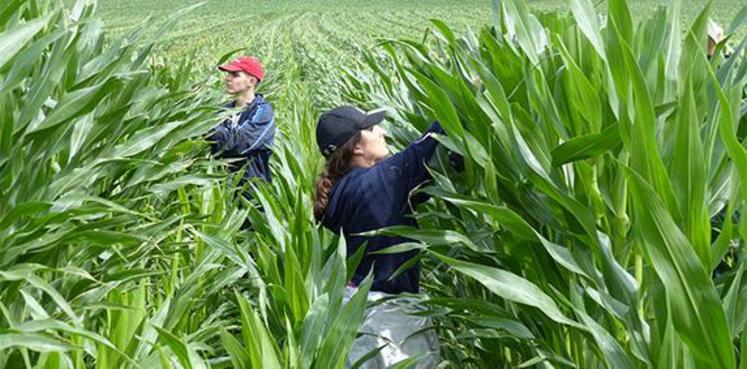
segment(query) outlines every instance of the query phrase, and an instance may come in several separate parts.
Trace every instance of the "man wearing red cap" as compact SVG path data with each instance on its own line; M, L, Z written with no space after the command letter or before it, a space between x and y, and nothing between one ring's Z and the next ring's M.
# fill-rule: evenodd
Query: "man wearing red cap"
M254 57L242 56L217 68L226 73L224 80L226 92L232 96L234 100L225 105L226 109L235 111L233 115L211 130L209 138L212 142L212 151L220 157L234 159L231 164L231 169L235 171L244 168L246 181L255 178L271 181L269 164L276 128L272 106L264 100L263 95L255 93L257 86L264 78L264 72L261 63Z

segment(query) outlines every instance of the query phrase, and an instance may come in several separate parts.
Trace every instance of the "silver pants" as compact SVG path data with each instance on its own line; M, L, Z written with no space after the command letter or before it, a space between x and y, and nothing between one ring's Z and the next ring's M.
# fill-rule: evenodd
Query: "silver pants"
M439 362L439 343L430 318L410 314L424 311L424 307L417 305L413 298L400 297L378 303L366 309L364 313L364 320L360 328L360 336L355 340L346 360L345 368L350 369L362 358L375 350L380 349L378 353L363 363L359 369L382 369L391 367L404 360L411 358L417 358L417 365L412 367L418 369L431 369L436 368ZM371 290L368 295L368 303L395 296L390 294ZM346 304L358 289L351 287L346 287L344 294L344 301Z

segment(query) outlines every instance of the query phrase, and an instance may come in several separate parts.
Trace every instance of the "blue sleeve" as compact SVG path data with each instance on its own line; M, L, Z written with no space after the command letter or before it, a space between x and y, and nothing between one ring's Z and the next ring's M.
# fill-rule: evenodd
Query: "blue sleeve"
M208 139L213 142L212 149L213 153L221 153L226 157L241 157L258 150L267 149L271 148L275 132L274 113L270 104L265 103L258 106L247 120L242 116L240 119L245 119L235 124L228 119L213 129Z
M423 135L412 143L402 151L385 160L385 168L397 167L401 171L399 187L408 193L418 186L431 178L430 174L427 169L426 163L434 153L438 145L438 141L434 139L432 133L442 134L446 134L438 122L434 122Z

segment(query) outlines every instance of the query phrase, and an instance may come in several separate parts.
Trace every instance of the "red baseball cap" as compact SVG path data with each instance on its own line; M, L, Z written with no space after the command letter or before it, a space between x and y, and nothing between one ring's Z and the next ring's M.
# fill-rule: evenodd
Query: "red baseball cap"
M261 82L264 78L264 71L262 65L258 59L254 57L246 56L241 56L228 63L219 66L220 71L231 72L243 71L255 77Z

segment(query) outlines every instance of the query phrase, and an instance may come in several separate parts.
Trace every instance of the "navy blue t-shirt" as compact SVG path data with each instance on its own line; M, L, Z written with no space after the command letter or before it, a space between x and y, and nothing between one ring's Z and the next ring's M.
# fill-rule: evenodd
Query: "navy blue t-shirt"
M269 163L276 129L273 110L271 105L265 101L262 95L257 94L252 102L243 110L232 118L227 119L211 130L208 140L212 141L212 152L222 158L241 159L231 164L231 169L235 171L245 167L245 179L258 178L270 181L271 177ZM224 106L228 108L235 108L235 101Z
M427 160L433 155L438 143L429 133L445 133L438 122L434 122L424 135L402 151L368 168L355 168L338 181L331 190L329 203L322 220L323 225L336 233L342 229L346 242L348 255L354 254L363 242L367 241L365 254L354 274L351 282L356 285L362 281L373 267L374 280L371 290L392 293L411 292L415 293L419 291L419 267L417 263L396 277L389 280L396 270L417 254L415 250L401 253L372 255L371 252L412 240L402 237L378 236L374 237L352 236L355 234L397 225L417 226L411 212L418 203L427 200L425 196L410 197L411 191L430 178L426 165Z

